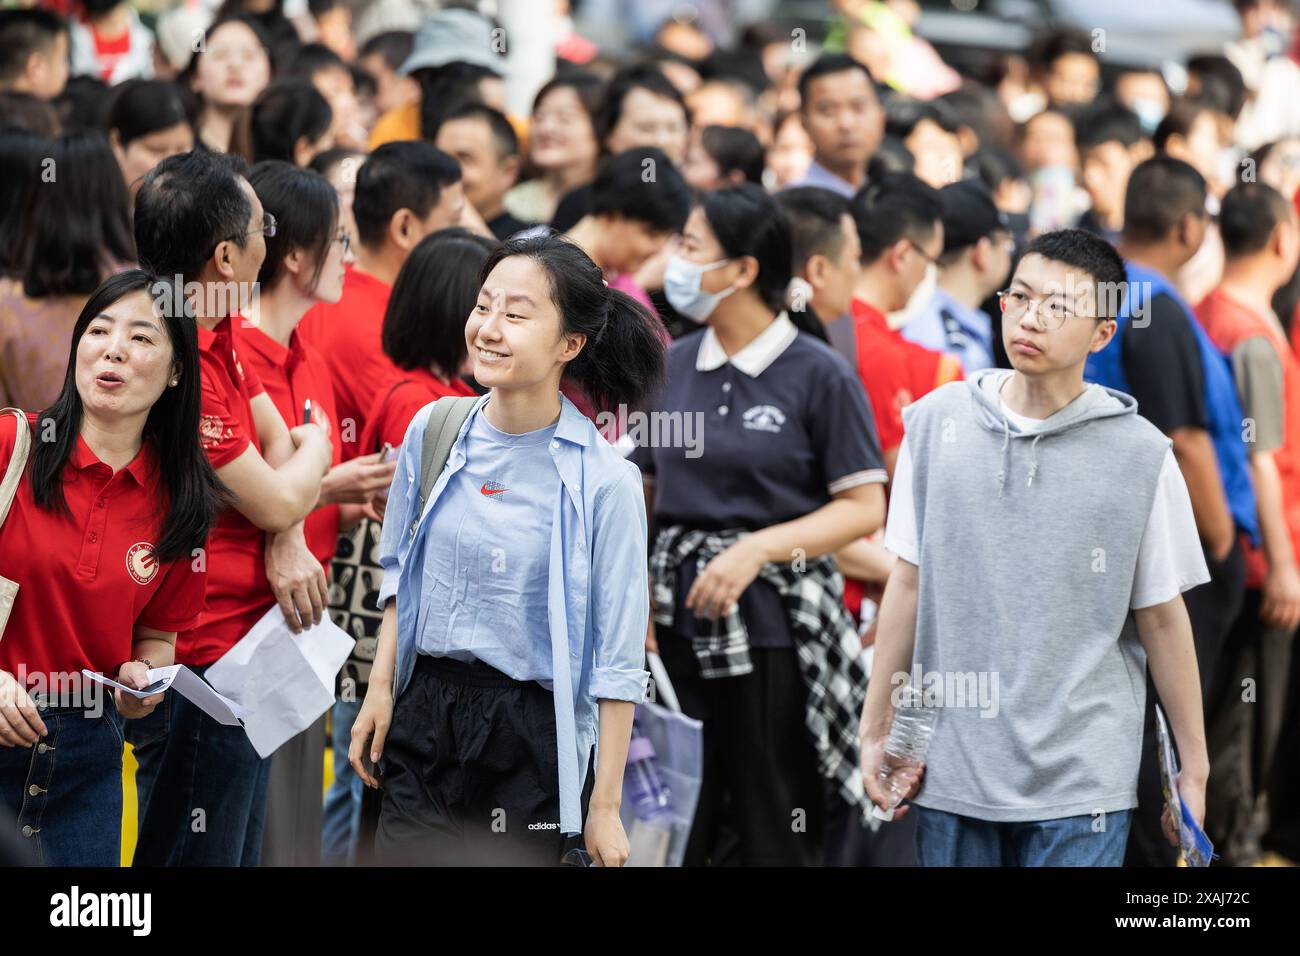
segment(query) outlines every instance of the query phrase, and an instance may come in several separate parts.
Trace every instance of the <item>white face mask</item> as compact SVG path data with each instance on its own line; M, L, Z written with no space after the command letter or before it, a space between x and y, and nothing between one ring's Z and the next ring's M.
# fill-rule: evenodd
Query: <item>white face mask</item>
M702 277L704 273L727 263L731 259L723 259L707 264L700 264L674 254L667 262L664 278L664 293L670 305L681 315L698 323L703 323L714 310L719 302L735 291L734 285L716 293L706 293L701 288Z

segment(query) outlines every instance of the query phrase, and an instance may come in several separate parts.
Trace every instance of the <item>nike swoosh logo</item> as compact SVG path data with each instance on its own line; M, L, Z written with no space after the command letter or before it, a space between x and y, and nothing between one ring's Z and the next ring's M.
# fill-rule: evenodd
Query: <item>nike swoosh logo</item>
M488 496L502 494L509 489L488 489L485 483L480 489L482 494Z

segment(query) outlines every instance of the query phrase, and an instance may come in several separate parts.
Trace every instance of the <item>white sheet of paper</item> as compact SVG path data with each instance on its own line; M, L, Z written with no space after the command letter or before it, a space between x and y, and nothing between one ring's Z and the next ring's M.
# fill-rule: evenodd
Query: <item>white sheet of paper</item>
M148 697L163 693L168 689L173 682L175 671L181 665L173 665L166 668L153 669L148 672L149 686L161 680L161 686L146 692L128 686L85 668L81 673L88 678L106 686L120 690L127 694L140 698Z
M321 717L334 703L335 678L346 661L355 641L327 618L297 636L287 627L278 606L272 606L241 640L208 670L206 676L212 686L247 710L243 723L250 740L261 757L266 757Z
M96 673L83 669L83 674L99 683L119 689L140 699L173 689L184 696L219 723L230 726L239 726L247 713L238 703L223 696L183 665L171 665L165 667L150 669L147 674L150 685L161 681L163 685L148 692L143 692Z

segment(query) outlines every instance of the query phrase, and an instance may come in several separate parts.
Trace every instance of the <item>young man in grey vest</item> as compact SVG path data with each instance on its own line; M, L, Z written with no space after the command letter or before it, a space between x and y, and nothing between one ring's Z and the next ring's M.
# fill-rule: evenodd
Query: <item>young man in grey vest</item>
M991 369L942 387L905 410L906 435L896 466L885 544L899 556L880 608L874 667L862 718L863 768L868 794L882 809L891 806L890 792L915 796L918 862L932 866L1120 865L1135 805L1148 664L1181 757L1180 795L1199 823L1203 818L1208 763L1195 650L1181 593L1208 579L1187 489L1165 436L1139 415L1133 398L1083 381L1084 361L1112 338L1125 280L1124 264L1109 243L1079 229L1041 235L1028 246L1003 294L1003 340L1014 370ZM928 705L941 705L922 772L899 770L881 786L884 748L905 683L922 692ZM1177 835L1166 812L1165 831L1174 843Z

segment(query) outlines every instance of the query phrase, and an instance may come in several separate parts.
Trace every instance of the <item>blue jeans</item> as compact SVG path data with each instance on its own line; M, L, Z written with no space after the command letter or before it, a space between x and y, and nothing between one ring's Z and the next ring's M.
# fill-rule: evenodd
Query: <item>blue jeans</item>
M1133 810L1112 811L1098 816L1084 815L1030 822L992 822L913 805L913 811L917 816L917 858L919 866L946 867L1050 866L1055 867L1100 866L1117 867L1122 865Z
M241 727L221 725L177 692L169 691L151 716L130 723L126 738L132 743L139 768L136 775L139 809L138 839L133 866L259 866L266 813L270 761L259 756ZM206 667L191 668L201 676Z
M31 747L0 747L0 803L17 818L18 843L35 862L51 866L119 867L123 800L121 781L123 746L121 722L110 697L104 697L104 711L98 716L88 716L84 707L49 708L39 711L48 733Z
M321 865L341 866L354 864L358 837L363 783L352 769L348 757L352 727L360 711L361 703L338 700L332 711L333 781L324 799L321 851Z

